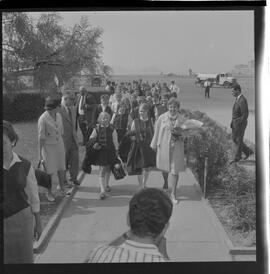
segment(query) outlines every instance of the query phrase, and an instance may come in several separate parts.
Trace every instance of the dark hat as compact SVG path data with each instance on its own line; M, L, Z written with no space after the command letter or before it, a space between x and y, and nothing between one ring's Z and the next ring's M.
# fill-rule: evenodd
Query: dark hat
M49 95L45 100L45 104L44 109L47 110L52 110L58 107L59 105L60 107L61 101L61 97L62 96L54 94L56 95Z

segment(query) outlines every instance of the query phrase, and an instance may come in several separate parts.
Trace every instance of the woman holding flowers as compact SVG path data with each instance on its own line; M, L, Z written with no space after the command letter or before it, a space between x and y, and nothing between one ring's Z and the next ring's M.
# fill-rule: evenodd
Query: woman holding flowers
M185 117L179 113L180 103L176 98L171 98L168 102L168 111L160 116L157 121L153 138L151 144L152 149L157 152L156 157L156 164L157 168L163 171L170 173L170 179L172 187L171 195L171 199L174 204L177 204L176 193L177 185L179 177L179 173L185 171L184 148L184 144L183 140L185 136L187 131L183 129L192 128L192 125L188 128L185 125L187 119L183 118ZM196 124L193 128L197 127L199 127Z

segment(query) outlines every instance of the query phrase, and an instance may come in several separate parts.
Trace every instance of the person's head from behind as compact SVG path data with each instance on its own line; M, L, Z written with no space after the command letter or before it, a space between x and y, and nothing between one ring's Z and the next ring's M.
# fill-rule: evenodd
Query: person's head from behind
M102 96L101 94L100 101L101 105L107 106L109 103L109 95L105 94L103 94Z
M99 124L106 127L107 125L108 127L111 118L110 114L106 112L101 112L99 115L97 120Z
M3 134L3 159L10 159L12 156L13 146L14 148L19 138L14 129L11 123L7 121L3 120L3 126L2 124Z
M136 236L140 238L151 237L154 239L161 235L164 235L169 224L169 220L172 214L173 205L169 197L162 191L158 189L154 188L148 188L142 190L134 195L129 204L129 211L128 220L131 232Z

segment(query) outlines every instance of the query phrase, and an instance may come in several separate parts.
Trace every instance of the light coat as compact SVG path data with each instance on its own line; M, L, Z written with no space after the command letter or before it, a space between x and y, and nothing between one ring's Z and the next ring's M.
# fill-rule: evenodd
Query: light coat
M173 174L177 174L180 172L185 171L184 150L184 144L182 140L175 142L174 146L172 146L171 135L171 127L169 115L169 112L166 112L159 117L156 123L154 135L150 146L157 151L156 158L156 164L157 168L163 171L169 172ZM185 120L183 116L178 113L178 116L174 127L180 127Z
M44 139L45 141L45 145L48 144L48 145L57 144L61 141L63 133L63 129L62 118L60 114L58 112L56 115L56 121L53 120L53 119L47 111L45 111L40 117L38 121L38 132L39 138Z

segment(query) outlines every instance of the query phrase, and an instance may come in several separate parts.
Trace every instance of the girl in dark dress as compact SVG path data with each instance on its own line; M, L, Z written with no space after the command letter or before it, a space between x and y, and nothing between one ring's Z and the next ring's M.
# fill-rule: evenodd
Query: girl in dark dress
M128 114L125 103L121 102L118 107L117 112L113 114L111 121L111 123L117 131L119 145L127 131L128 118Z
M106 192L110 192L109 182L111 170L111 166L112 166L118 163L116 152L119 146L118 139L116 131L110 123L110 115L106 112L100 112L98 119L98 124L91 134L89 141L93 143L93 149L97 151L95 159L93 161L93 165L97 165L100 166L100 199L106 199Z
M129 113L124 102L121 102L117 111L113 116L111 120L111 123L116 130L117 131L119 146L119 155L123 162L126 163L129 150L130 150L130 137L126 136L128 125L128 119Z
M132 136L132 142L130 151L128 155L127 166L127 170L130 175L138 175L138 180L140 188L145 188L146 184L150 171L150 169L156 166L156 155L150 146L151 141L154 133L154 129L153 124L149 118L148 112L149 108L148 104L144 103L139 106L139 118L135 118L131 125L131 129L128 135Z

